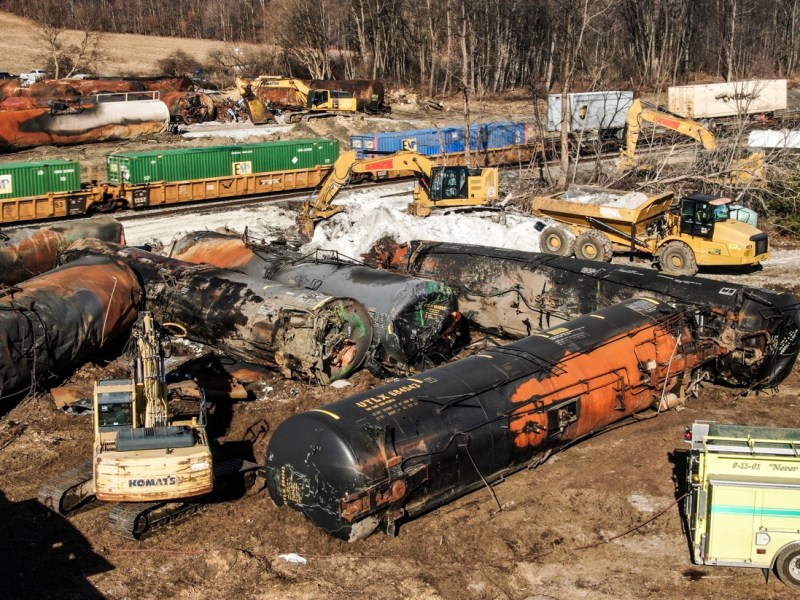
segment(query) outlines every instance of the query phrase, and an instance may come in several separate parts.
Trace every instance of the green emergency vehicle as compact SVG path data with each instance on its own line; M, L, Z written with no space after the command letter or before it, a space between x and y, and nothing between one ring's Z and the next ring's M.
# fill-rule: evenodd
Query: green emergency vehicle
M687 472L687 495L684 501L694 564L761 568L767 577L772 569L786 585L800 587L800 429L743 426L718 424L712 421L696 421L686 432L686 438L691 444Z

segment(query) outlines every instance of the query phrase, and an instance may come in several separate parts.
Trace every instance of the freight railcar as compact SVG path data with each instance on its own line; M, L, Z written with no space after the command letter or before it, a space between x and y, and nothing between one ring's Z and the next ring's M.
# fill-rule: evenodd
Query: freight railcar
M336 140L307 139L302 140L183 149L153 150L142 152L110 154L107 158L107 181L83 183L79 162L58 160L23 163L0 163L0 224L5 224L84 215L96 211L108 211L119 207L140 208L194 201L206 201L284 191L315 188L339 156L339 144Z
M651 406L663 407L672 403L698 369L725 351L720 345L699 335L690 313L651 299L633 299L495 349L290 417L277 428L270 441L266 461L267 486L274 503L296 509L333 536L352 541L366 537L381 527L391 534L397 523L425 512L527 466L536 465L554 451Z
M467 144L465 127L461 126L446 127L355 135L350 137L350 147L358 153L358 158L364 158L406 150L411 150L435 158L438 163L450 165L465 164ZM513 164L528 164L541 153L542 144L536 142L528 124L520 122L492 122L471 125L469 147L471 160L474 166L489 166Z
M338 142L324 139L306 140L152 151L112 154L107 159L108 179L111 186L116 186L119 200L135 208L202 200L209 200L315 187L339 156Z

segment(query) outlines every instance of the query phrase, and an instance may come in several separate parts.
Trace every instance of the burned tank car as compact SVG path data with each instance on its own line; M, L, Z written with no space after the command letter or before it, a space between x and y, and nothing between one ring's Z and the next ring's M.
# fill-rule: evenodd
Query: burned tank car
M4 229L0 238L0 285L12 285L46 272L56 267L58 254L71 243L79 239L92 238L124 244L124 229L121 223L112 218L84 220L40 226L34 226Z
M545 254L484 246L426 241L413 241L408 244L378 243L366 257L366 263L448 283L458 293L460 310L474 327L507 337L518 338L632 297L649 296L677 306L697 309L698 335L725 345L729 350L709 372L715 382L755 389L774 387L789 375L800 351L800 301L795 296L729 282L696 277L674 277L646 268L606 264Z
M334 252L320 252L306 256L282 247L249 243L239 235L207 231L192 233L177 241L172 250L173 257L195 263L207 263L222 268L235 269L253 276L298 286L332 295L353 297L367 307L373 326L373 337L367 366L378 371L381 367L424 368L450 357L461 339L461 325L456 296L450 287L437 281L389 272L346 261Z
M380 527L392 533L398 521L412 518L526 466L540 463L553 451L663 400L665 393L692 379L692 372L722 349L694 339L683 312L651 299L635 299L577 319L562 326L303 413L293 415L278 426L269 443L266 460L267 487L275 504L293 507L334 537L352 541L364 538Z
M106 256L89 256L0 291L0 414L27 394L37 383L49 383L77 368L90 356L107 345L110 341L127 332L135 320L143 299L143 293L135 273L123 263Z
M173 322L186 329L188 339L206 344L245 361L278 369L285 377L308 379L326 384L349 375L363 363L372 337L372 326L365 307L351 298L341 298L248 276L234 271L189 263L139 249L95 240L79 240L61 256L66 263L86 255L109 255L127 264L141 280L146 296L146 305L159 322Z

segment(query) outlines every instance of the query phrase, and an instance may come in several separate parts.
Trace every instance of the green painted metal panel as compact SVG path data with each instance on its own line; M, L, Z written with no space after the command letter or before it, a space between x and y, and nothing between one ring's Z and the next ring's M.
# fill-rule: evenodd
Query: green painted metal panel
M0 199L11 199L44 196L51 192L60 192L79 191L81 187L81 172L79 163L74 161L58 160L51 161L0 163Z
M141 152L111 154L107 159L108 179L111 184L127 183L136 185L163 181L174 182L260 173L291 171L332 165L339 156L339 141L320 139L299 140L193 148L187 149L153 150Z

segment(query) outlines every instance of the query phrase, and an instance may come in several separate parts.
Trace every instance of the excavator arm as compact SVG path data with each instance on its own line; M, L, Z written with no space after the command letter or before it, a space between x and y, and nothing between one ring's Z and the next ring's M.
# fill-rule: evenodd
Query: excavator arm
M635 99L628 112L627 123L626 145L622 152L617 167L618 172L636 166L636 149L641 131L642 123L651 123L677 132L700 142L705 150L715 150L717 146L716 140L712 132L699 122L679 117L644 105L640 99Z
M340 205L333 205L332 202L341 189L348 184L354 174L385 172L412 171L417 177L418 187L414 195L421 194L427 196L430 186L430 178L435 165L427 156L411 151L404 151L378 158L358 159L356 151L348 151L341 154L327 175L304 204L298 217L301 234L307 239L311 239L316 222L327 219L345 209Z

